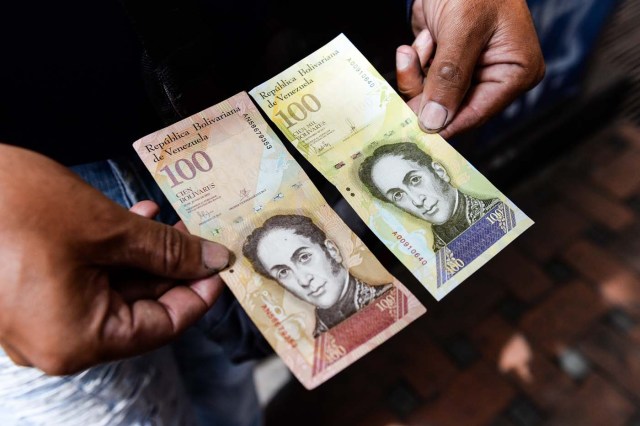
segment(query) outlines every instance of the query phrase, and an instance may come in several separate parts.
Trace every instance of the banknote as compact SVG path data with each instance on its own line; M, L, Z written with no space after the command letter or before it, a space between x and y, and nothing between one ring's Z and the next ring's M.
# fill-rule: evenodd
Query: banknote
M382 266L362 242L335 213L264 120L247 94L243 92L184 120L147 136L133 144L135 149L191 233L224 244L235 254L235 260L220 274L244 309L295 376L310 390L355 361L424 313L425 309L409 291Z
M367 225L428 290L438 301L527 229L533 222L440 136L426 134L420 130L416 116L394 90L343 34L323 47L274 77L251 90L250 94L267 115L310 163L320 171L341 193Z

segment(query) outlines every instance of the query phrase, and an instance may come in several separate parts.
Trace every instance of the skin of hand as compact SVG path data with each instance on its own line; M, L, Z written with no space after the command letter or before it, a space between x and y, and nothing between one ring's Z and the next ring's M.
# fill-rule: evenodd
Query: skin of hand
M187 234L183 225L172 227L151 220L158 213L158 206L149 200L139 203L129 211L108 199L64 167L41 155L0 143L0 345L17 365L37 367L49 375L71 374L100 363L146 352L167 343L205 314L219 296L224 284L216 273L229 262L229 252L225 247Z
M416 38L411 46L405 45L397 48L396 59L398 89L418 116L421 128L428 133L438 133L446 138L480 125L510 104L517 96L533 87L542 80L545 70L544 60L532 19L525 0L415 0L412 7L411 25Z

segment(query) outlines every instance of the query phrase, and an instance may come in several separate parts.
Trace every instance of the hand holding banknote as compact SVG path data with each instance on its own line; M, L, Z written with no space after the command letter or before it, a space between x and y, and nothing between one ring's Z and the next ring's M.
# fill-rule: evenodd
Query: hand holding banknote
M139 203L129 212L108 199L57 163L34 153L0 144L0 192L2 196L0 230L0 275L2 279L0 290L0 344L11 358L20 365L37 367L49 374L68 374L111 359L139 354L164 344L202 316L213 305L223 286L219 276L213 274L228 263L228 252L223 246L197 238L179 230L150 220L159 208L150 201Z
M445 138L479 125L503 109L519 95L537 84L543 77L545 67L539 43L525 0L415 0L412 9L411 24L416 38L412 45L399 47L396 54L398 87L420 119L421 128L431 133L439 132Z

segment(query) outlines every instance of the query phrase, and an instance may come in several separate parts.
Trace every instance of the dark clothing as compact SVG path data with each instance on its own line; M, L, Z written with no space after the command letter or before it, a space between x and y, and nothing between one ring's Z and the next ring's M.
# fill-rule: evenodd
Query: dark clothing
M249 82L244 78L255 65L255 57L240 55L230 59L234 66L222 67L216 74L203 62L214 63L214 53L221 58L228 58L229 50L239 46L224 37L225 31L232 32L240 20L250 28L255 28L257 16L251 13L258 0L244 2L247 9L234 7L226 3L216 9L228 18L216 20L217 14L198 12L207 9L194 0L152 2L122 0L126 5L135 3L138 8L131 6L130 15L146 10L149 21L136 20L135 30L124 6L118 1L94 2L10 2L0 7L3 23L0 30L0 44L4 59L0 72L0 141L30 148L69 165L116 157L132 153L131 144L139 138L181 118L179 114L169 115L162 110L167 101L157 94L162 91L178 107L188 106L180 111L189 115L250 87L240 85ZM215 93L204 89L207 78L225 90ZM155 39L144 45L152 48L151 54L145 53L139 38L143 34ZM241 45L246 45L248 35L241 31L232 38ZM185 94L183 86L198 85L201 91ZM204 100L201 93L209 96Z
M382 70L392 69L395 47L408 40L402 1L393 2L384 8L362 7L362 3L331 0L317 5L312 14L302 13L298 4L290 0L247 0L242 3L207 0L132 0L85 2L71 0L66 2L4 2L0 7L0 50L4 58L0 71L0 141L32 149L68 165L72 165L132 154L131 144L140 137L261 83L332 39L342 31ZM389 32L382 40L369 35L383 25ZM387 62L382 64L376 57L384 57Z
M345 293L334 305L329 308L325 309L316 308L316 324L314 332L315 337L335 326L360 310L384 293L393 287L392 284L373 286L369 285L350 275L349 276L348 286Z
M488 212L500 200L496 198L485 200L481 200L458 191L458 204L453 214L449 220L443 224L439 225L433 225L432 229L434 236L434 252L436 252L448 244Z
M67 164L75 164L122 155L136 139L160 127L162 123L156 116L146 94L140 68L141 48L122 8L117 2L7 2L0 7L3 23L0 27L0 44L4 62L0 69L0 141L30 148Z

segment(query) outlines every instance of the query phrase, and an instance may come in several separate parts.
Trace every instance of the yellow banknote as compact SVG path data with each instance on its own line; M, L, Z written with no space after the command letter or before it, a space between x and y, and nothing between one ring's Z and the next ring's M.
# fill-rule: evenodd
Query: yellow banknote
M270 118L303 155L336 187L368 226L429 291L438 301L534 223L440 136L426 134L420 130L415 114L365 58L343 34L328 44L271 79L253 89L250 94Z
M134 144L135 149L191 233L223 244L236 254L232 264L220 274L249 316L293 373L308 388L314 388L384 341L425 312L424 308L406 288L386 271L367 248L326 203L322 196L265 122L249 96L243 92L221 103L141 139Z

